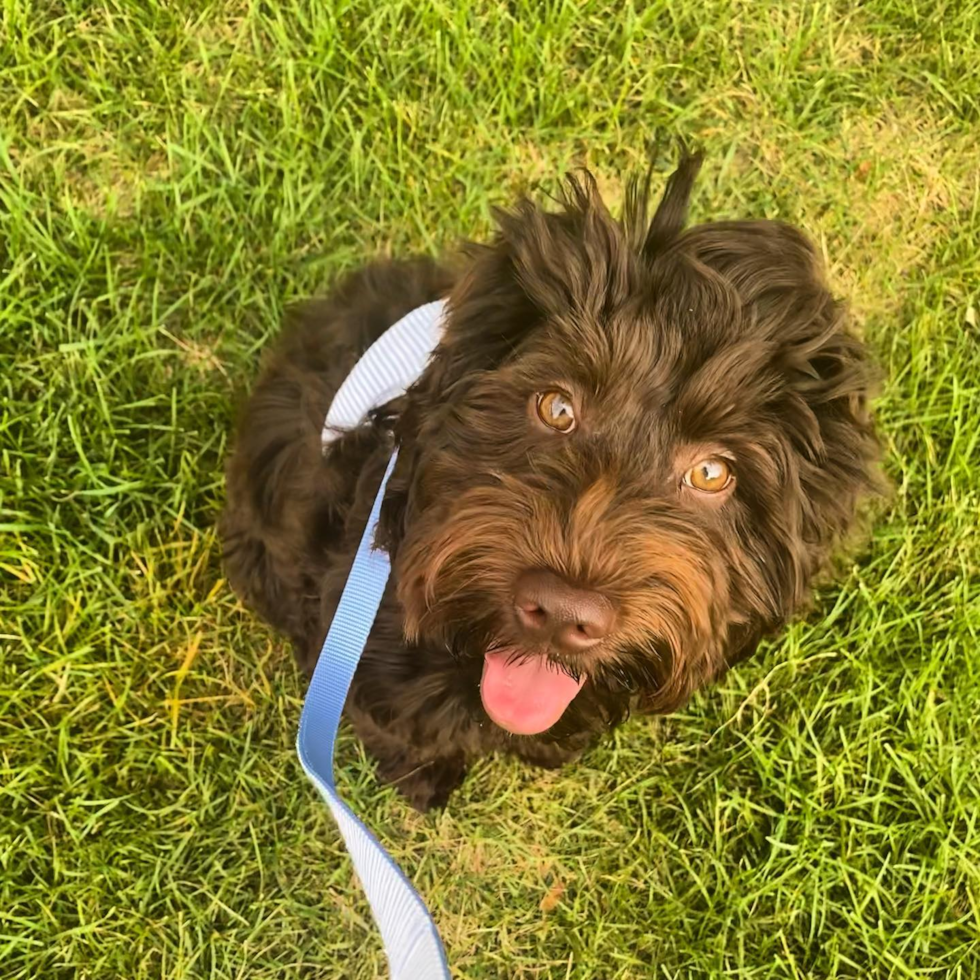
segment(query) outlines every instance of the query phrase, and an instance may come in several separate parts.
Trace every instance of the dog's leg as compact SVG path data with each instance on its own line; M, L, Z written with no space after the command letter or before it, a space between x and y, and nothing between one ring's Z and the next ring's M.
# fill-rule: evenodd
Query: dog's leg
M382 781L390 783L418 810L423 812L444 807L451 793L463 780L466 770L466 756L458 746L442 746L435 742L423 745L414 744L395 728L381 726L370 713L358 707L349 697L346 708L346 715L366 750L377 762L377 775Z
M551 742L538 739L524 739L514 740L514 744L510 751L523 761L547 769L556 769L578 760L589 744L589 736L583 736L559 742Z
M378 774L381 779L392 784L420 812L444 808L449 797L462 781L466 771L465 757L460 752L424 761L418 761L409 754L379 759Z

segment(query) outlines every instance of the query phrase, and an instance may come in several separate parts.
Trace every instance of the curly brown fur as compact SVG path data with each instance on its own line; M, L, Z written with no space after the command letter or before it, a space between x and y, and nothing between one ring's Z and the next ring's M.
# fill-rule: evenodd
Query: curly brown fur
M222 522L228 572L241 596L293 640L302 666L311 671L395 436L402 450L384 504L379 540L393 555L394 574L348 699L347 715L386 778L421 809L443 804L473 758L499 749L548 767L571 760L599 733L635 710L669 712L786 623L807 597L809 585L853 520L860 496L873 489L876 444L867 404L870 369L863 348L846 329L845 312L825 288L812 247L796 229L769 221L718 222L683 230L689 194L701 160L685 156L648 224L645 188L633 184L620 222L609 215L590 176L569 180L560 211L551 214L526 201L501 217L494 241L470 248L458 276L427 260L370 266L347 279L329 298L294 313L248 404L228 471L228 507ZM442 295L450 299L445 338L415 388L321 454L320 429L332 396L360 353L403 313ZM502 647L520 658L543 658L585 683L556 724L538 735L513 736L489 720L479 694L485 656ZM515 619L515 580L538 568L600 594L615 608L614 628L581 654L528 640ZM718 454L731 461L735 481L722 493L706 494L687 485L683 474L700 459ZM579 424L565 435L535 419L536 392L567 392Z

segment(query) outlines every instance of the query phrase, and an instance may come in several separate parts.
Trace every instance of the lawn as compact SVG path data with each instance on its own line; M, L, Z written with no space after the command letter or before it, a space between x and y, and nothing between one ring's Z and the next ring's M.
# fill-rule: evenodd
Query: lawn
M4 980L367 979L386 975L380 943L329 814L304 779L292 749L304 688L284 643L238 604L223 578L214 528L233 418L288 301L323 291L337 274L376 254L434 252L490 231L493 206L553 192L564 169L588 163L614 205L653 132L696 139L708 153L693 217L777 217L802 225L822 247L834 289L847 299L883 370L877 409L892 494L873 511L873 527L789 633L669 719L635 718L569 770L547 774L501 759L479 763L445 813L421 817L379 783L351 735L341 739L342 791L397 856L433 909L458 978L958 978L980 978L980 129L980 4L975 0L771 3L730 0L617 2L168 2L161 0L5 0L0 7L0 968Z

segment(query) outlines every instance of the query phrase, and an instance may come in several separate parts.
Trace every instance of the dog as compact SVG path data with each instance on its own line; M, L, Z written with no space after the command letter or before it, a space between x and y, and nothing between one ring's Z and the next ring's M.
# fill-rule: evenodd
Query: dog
M245 408L227 470L227 506L220 523L229 582L245 602L290 638L302 669L311 673L392 449L401 447L383 504L376 542L390 553L393 573L347 700L346 715L385 779L421 811L443 806L474 758L502 751L539 766L557 767L576 759L597 736L636 712L669 713L776 632L806 603L814 576L823 571L876 483L877 444L869 400L874 371L865 348L849 329L847 311L827 290L814 248L798 229L765 219L684 225L701 155L684 152L650 219L650 177L629 183L621 219L610 215L589 173L570 177L551 211L526 200L500 214L492 241L466 246L453 266L426 258L373 263L347 276L327 298L294 308ZM417 382L323 449L320 432L335 393L366 348L407 312L438 299L447 300L443 337Z

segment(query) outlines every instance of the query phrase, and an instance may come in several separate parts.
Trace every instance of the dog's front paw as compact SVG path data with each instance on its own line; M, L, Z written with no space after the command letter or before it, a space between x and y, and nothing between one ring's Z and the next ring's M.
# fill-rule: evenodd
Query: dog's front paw
M379 763L378 775L382 780L391 784L410 802L413 807L421 812L444 808L451 794L463 780L466 769L465 760L462 753L414 764L404 758Z
M557 769L567 764L577 761L581 756L588 744L588 738L582 738L568 744L564 743L537 741L530 739L517 741L511 752L523 761L545 769Z

